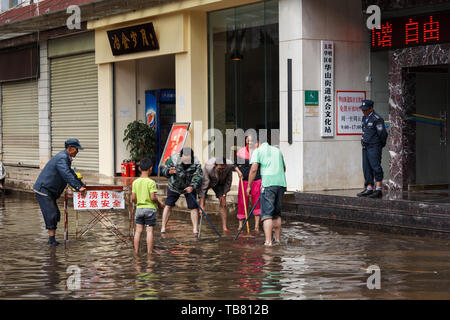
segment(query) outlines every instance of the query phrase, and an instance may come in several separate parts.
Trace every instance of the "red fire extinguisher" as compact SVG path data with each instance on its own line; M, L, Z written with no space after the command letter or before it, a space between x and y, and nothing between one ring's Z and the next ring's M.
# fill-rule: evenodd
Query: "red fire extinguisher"
M136 168L135 163L134 161L131 161L128 163L129 167L129 177L135 177L136 172Z
M130 176L129 165L127 161L128 160L123 160L123 162L121 164L121 176L124 177L128 177Z

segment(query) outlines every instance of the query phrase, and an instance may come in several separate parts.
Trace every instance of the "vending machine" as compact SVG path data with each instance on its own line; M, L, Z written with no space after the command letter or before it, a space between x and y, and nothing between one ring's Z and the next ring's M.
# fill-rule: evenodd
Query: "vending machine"
M157 148L156 153L156 159L152 159L153 163L153 174L156 175L159 169L158 166L165 144L171 129L172 123L176 121L175 94L175 89L159 89L155 90L147 90L145 93L145 119L147 124L156 131L156 144Z

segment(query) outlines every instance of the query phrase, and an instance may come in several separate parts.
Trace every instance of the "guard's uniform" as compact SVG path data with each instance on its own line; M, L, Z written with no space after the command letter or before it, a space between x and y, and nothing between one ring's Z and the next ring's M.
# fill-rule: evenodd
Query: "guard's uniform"
M387 133L383 118L374 111L366 117L364 116L362 120L362 129L363 133L361 141L362 145L362 156L363 170L365 181L365 186L369 185L374 185L374 179L379 182L383 180L383 170L381 166L381 162L382 148L386 145L387 137Z

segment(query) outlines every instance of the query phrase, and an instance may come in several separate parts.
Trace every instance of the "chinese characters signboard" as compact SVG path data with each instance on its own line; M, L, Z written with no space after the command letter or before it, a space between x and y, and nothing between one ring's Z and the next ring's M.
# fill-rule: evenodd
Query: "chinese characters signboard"
M184 145L190 124L191 123L174 123L171 130L164 149L162 159L161 157L160 165L165 163L170 156L176 153L179 153Z
M86 191L85 197L79 192L74 192L73 198L75 210L98 210L121 209L125 209L124 192L122 191L96 190Z
M360 108L362 102L366 97L365 91L336 91L336 135L362 135L362 118L363 114Z
M114 56L151 50L159 50L159 45L152 22L146 24L138 25L115 30L107 31L108 36L111 48Z
M439 43L450 42L450 12L442 12L444 13L431 14L409 17L399 18L395 18L383 21L380 29L374 28L371 32L371 47L372 51L397 49L407 47L422 45L426 45Z
M334 135L334 87L334 45L333 41L321 41L321 89L322 93L321 104L321 137L333 137Z

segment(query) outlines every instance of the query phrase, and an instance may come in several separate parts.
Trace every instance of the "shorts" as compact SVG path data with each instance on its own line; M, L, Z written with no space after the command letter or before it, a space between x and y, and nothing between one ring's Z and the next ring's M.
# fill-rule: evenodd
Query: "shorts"
M213 187L212 188L215 193L216 197L219 198L224 196L224 192L225 186L224 184L218 184ZM205 192L205 198L207 194L209 187Z
M149 208L138 208L136 209L135 218L135 223L137 224L144 225L147 227L152 227L156 225L157 217L157 212L155 209Z
M36 197L38 202L44 219L45 225L47 230L57 230L57 224L60 220L60 212L55 200L49 196L40 195L36 193Z
M165 203L165 205L172 207L175 206L176 201L178 200L181 195L181 194L171 190L168 187L167 192L167 197ZM197 203L194 200L191 195L187 194L184 194L187 203L188 209L197 209L198 207ZM192 193L195 199L197 196L195 189Z
M261 196L261 221L268 219L275 219L281 216L281 212L283 196L287 188L280 186L270 186L262 189Z

